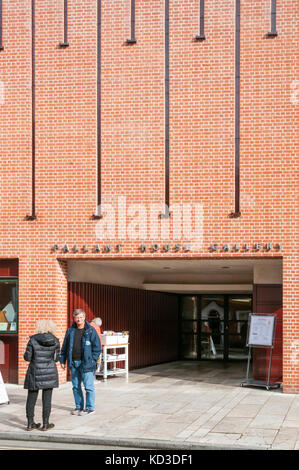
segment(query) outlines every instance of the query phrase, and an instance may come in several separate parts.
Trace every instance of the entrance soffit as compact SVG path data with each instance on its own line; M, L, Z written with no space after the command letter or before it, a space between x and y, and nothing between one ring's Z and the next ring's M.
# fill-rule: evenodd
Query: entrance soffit
M160 290L172 292L210 292L215 289L221 292L229 291L250 292L254 283L268 283L278 284L282 283L282 259L263 259L259 260L253 259L234 260L226 259L209 260L205 259L177 260L164 259L154 260L69 260L68 265L68 281L86 282L131 287L149 290Z

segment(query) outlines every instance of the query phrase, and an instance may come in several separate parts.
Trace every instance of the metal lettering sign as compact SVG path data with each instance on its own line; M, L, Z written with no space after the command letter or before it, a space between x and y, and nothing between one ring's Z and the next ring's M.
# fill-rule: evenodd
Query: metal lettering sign
M208 247L208 251L212 253L219 252L227 253L246 252L252 251L254 253L262 250L267 252L271 251L275 251L277 252L281 250L283 245L282 243L275 243L269 242L265 243L257 242L252 244L247 243L243 244L237 243L232 244L228 243L221 244L213 243ZM52 245L52 252L55 253L59 250L63 253L86 253L90 251L94 253L103 253L120 252L123 245L119 243L115 245L109 244L102 246L97 243L93 247L88 247L87 244L80 246L76 243L72 246L67 243L61 244L56 243ZM170 243L163 243L153 242L152 244L142 243L137 247L138 251L142 253L149 252L153 253L156 252L162 253L173 252L188 252L193 251L192 243L186 242L172 244Z
M275 324L276 315L264 314L251 314L249 318L249 328L248 335L247 346L253 346L273 347L274 336Z

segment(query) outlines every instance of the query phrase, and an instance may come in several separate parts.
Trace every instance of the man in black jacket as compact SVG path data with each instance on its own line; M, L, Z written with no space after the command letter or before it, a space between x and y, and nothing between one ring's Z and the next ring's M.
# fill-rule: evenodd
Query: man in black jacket
M74 321L73 325L67 330L62 347L60 358L61 366L64 370L66 361L71 374L75 404L75 408L71 413L79 416L90 414L94 411L95 403L94 374L97 364L97 360L101 352L101 345L100 340L96 331L85 319L86 315L83 310L79 309L74 311L73 315ZM84 399L81 386L82 382L84 386L86 394L86 406L84 409Z

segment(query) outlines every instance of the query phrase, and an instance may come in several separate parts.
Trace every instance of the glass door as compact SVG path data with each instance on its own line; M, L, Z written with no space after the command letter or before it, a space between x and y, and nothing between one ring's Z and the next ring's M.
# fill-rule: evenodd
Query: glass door
M180 356L184 359L198 359L198 340L197 336L198 312L198 307L197 296L181 296L181 331L180 352Z
M246 343L249 313L250 314L252 310L252 295L237 294L233 295L225 294L203 294L199 295L181 296L181 320L180 355L181 359L191 359L204 360L208 359L217 360L246 360L248 356L248 351L246 347Z
M200 302L201 306L200 311L200 325L199 329L200 345L200 359L225 359L225 352L227 348L226 332L225 328L226 324L226 319L225 296L216 294L206 294L200 296Z
M249 315L252 311L252 300L251 296L241 295L230 295L228 298L228 358L231 360L247 360L248 356L248 349L246 346L248 323Z

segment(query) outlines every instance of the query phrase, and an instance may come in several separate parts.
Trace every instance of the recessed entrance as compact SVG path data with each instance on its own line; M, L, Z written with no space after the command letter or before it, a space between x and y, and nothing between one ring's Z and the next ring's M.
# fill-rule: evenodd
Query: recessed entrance
M180 309L180 359L209 360L246 360L248 356L248 351L246 345L247 331L249 314L252 312L252 296L239 294L203 294L201 295L191 295L181 296Z
M73 260L68 262L69 298L69 313L70 319L75 308L83 308L86 312L88 320L100 315L105 330L130 331L130 370L159 363L182 360L207 361L211 364L218 362L219 367L227 367L227 362L246 363L248 352L246 346L248 320L250 312L274 313L281 305L282 259L210 259L176 259L102 260ZM261 364L266 362L255 358L255 374L263 375L266 369ZM280 365L282 356L279 352Z

